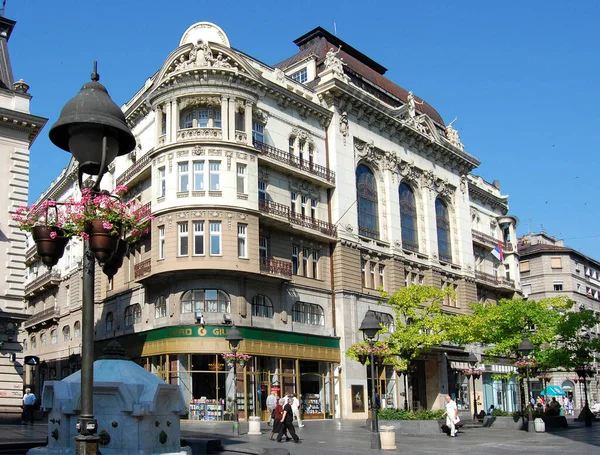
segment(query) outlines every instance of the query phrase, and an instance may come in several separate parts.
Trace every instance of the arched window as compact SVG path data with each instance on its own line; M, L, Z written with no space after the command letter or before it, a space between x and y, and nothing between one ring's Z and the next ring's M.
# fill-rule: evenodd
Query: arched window
M379 238L378 211L377 184L373 172L367 166L360 164L356 170L357 200L358 214L359 234L367 237L376 239Z
M220 107L212 108L196 106L192 108L182 111L180 118L180 128L185 129L198 127L203 128L211 127L212 128L221 128L221 111Z
M40 336L41 347L42 346L46 346L47 344L47 337L46 333L42 333Z
M381 325L385 327L390 331L388 332L394 332L395 328L395 325L393 316L387 313L378 312L371 310L370 310L374 315Z
M32 336L30 340L31 348L34 349L37 347L37 343L36 338L35 336Z
M160 296L156 298L155 307L155 317L156 319L164 317L166 317L167 313L167 307L166 300L164 296Z
M410 187L406 184L402 183L399 188L400 211L401 219L402 247L408 250L418 252L418 239L417 216L414 193Z
M76 321L74 324L74 337L77 338L81 336L81 325L80 321Z
M293 322L305 323L307 324L324 326L324 312L322 307L318 305L309 303L302 302L298 301L294 305L292 313L292 318Z
M271 318L273 317L273 307L272 303L268 297L263 295L256 295L252 301L252 316Z
M206 289L204 290L191 290L184 293L181 300L181 313L188 313L203 312L214 313L231 313L230 297L223 291L214 289Z
M23 341L23 350L26 351L28 350L28 344L26 339L24 340Z
M125 327L130 327L136 324L141 323L141 306L138 304L128 306L125 310L125 314L124 323Z
M113 325L114 317L112 312L108 312L106 315L105 320L105 332L108 333L113 331Z
M51 344L57 344L58 340L58 336L57 331L56 329L52 329L51 332Z
M70 341L70 326L66 325L68 326L64 326L62 331L63 337L63 341L67 342Z
M435 202L438 248L439 260L446 262L452 262L450 227L448 211L447 205L443 201L438 198Z

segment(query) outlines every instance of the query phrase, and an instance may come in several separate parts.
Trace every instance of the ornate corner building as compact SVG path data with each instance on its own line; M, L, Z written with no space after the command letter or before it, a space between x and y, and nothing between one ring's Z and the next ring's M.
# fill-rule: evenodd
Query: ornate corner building
M468 302L512 296L518 289L514 220L498 187L470 174L480 163L465 151L458 134L429 104L385 78L386 68L319 27L296 40L299 53L272 67L232 48L224 31L212 23L199 22L185 31L177 48L122 109L137 139L137 149L116 160L104 182L107 188L126 184L127 194L152 208L151 233L135 246L112 281L98 273L96 320L98 348L116 336L135 360L170 383L178 384L189 404L190 420L231 420L235 401L240 417L265 414L265 400L271 389L301 395L305 418L366 418L367 408L352 406L353 390L368 392L365 367L345 357L345 351L359 339L358 328L367 310L373 309L383 324L394 326L394 314L381 298L379 288L392 292L400 287L425 284L456 289L456 298L446 300L443 310L457 315L468 310ZM32 277L28 283L31 320L27 323L29 349L45 359L45 366L30 373L38 386L51 375L59 380L76 350L76 325L80 320L79 280L76 261L55 280L45 277L43 292ZM390 367L378 368L378 392L387 406L401 407L406 395L415 407L438 408L446 391L462 392L466 379L459 373L465 347L447 345L418 360L416 373L404 384ZM229 350L225 337L232 323L244 336L240 351L252 356L235 378L220 354ZM70 188L68 169L55 185Z
M27 205L28 192L30 147L48 119L30 114L30 103L32 96L28 94L29 86L22 80L14 81L8 50L8 42L16 22L0 16L0 191L3 209L0 214L0 255L3 259L0 265L0 338L0 417L5 418L20 419L23 391L23 350L18 338L18 331L26 317L23 311L24 283L26 237L13 222L11 217L19 206Z

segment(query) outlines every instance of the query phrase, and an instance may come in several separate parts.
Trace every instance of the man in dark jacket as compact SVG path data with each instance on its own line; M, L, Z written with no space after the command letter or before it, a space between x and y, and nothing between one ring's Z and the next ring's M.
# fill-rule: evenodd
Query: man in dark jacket
M287 430L293 439L295 443L299 443L300 440L295 431L293 424L293 413L291 405L292 399L289 399L285 405L283 409L283 413L281 419L282 424L277 438L277 442L283 442L282 439L284 433Z

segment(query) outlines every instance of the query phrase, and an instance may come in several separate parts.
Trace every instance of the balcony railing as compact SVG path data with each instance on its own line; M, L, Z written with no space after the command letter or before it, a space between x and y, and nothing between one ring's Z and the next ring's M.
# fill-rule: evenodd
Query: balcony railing
M56 272L48 271L41 275L25 286L25 295L29 295L34 293L39 289L46 289L50 287L56 286L60 283L61 277L60 273Z
M510 287L513 290L515 285L514 280L510 280L504 277L499 277L494 275L479 271L475 271L475 275L476 279L484 282L491 285L496 286Z
M284 151L256 140L254 140L253 143L255 148L261 151L262 154L273 159L322 178L335 185L335 172L323 166L315 164L311 161L307 161Z
M511 243L503 242L502 241L482 232L476 230L472 230L472 236L474 240L480 243L494 247L498 245L498 244L502 244L503 251L511 252L515 249Z
M320 232L331 237L335 237L337 231L334 225L328 222L319 220L297 213L292 213L289 207L282 204L264 199L259 199L259 207L260 211L274 215L283 218L296 225Z
M221 128L185 128L177 131L177 135L176 140L179 141L208 140L222 140L222 132Z
M145 276L146 275L151 273L151 259L147 259L134 266L134 279L139 279Z
M24 327L27 328L47 321L51 319L56 319L59 315L59 311L54 308L49 308L42 311L33 315L24 323Z
M133 165L126 170L126 171L117 178L116 183L118 185L122 185L129 181L134 177L140 173L150 164L151 160L151 155L152 154L148 153L145 155Z
M291 262L270 258L264 257L260 257L260 271L267 274L282 276L287 278L291 278L292 274L292 266Z

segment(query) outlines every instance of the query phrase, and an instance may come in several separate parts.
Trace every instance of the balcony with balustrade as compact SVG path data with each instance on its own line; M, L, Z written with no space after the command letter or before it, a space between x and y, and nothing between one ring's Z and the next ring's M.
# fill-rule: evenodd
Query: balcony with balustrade
M514 280L511 280L504 277L498 276L484 272L480 271L475 271L475 278L477 283L482 285L496 289L500 288L513 291L515 290L515 284Z
M303 159L257 140L253 141L254 147L260 151L259 158L263 159L273 166L281 168L287 171L293 170L295 172L300 171L308 177L321 183L331 187L335 186L335 172L325 167Z
M130 185L134 182L139 180L147 175L150 171L150 167L152 160L151 158L152 150L151 150L141 158L124 172L116 179L116 185Z
M59 310L56 308L49 308L34 314L25 321L23 325L25 329L31 329L38 325L44 325L53 322L58 321L60 314Z
M273 257L260 257L260 272L268 275L281 277L287 279L292 279L292 266L291 261L287 261L271 258Z
M143 261L142 261L134 266L134 279L137 280L141 280L145 277L151 274L151 259L149 258Z
M32 281L26 284L24 293L26 298L30 298L40 292L59 286L61 279L61 275L59 272L47 271L36 278Z
M472 230L472 234L473 242L479 245L492 249L501 243L504 252L514 252L514 247L510 242L506 242L484 233L476 230Z
M328 240L337 235L337 229L333 224L291 211L290 207L276 202L264 199L259 199L259 210L270 218L275 224L284 229L288 228L295 229L300 228L307 233L321 237L327 237Z

